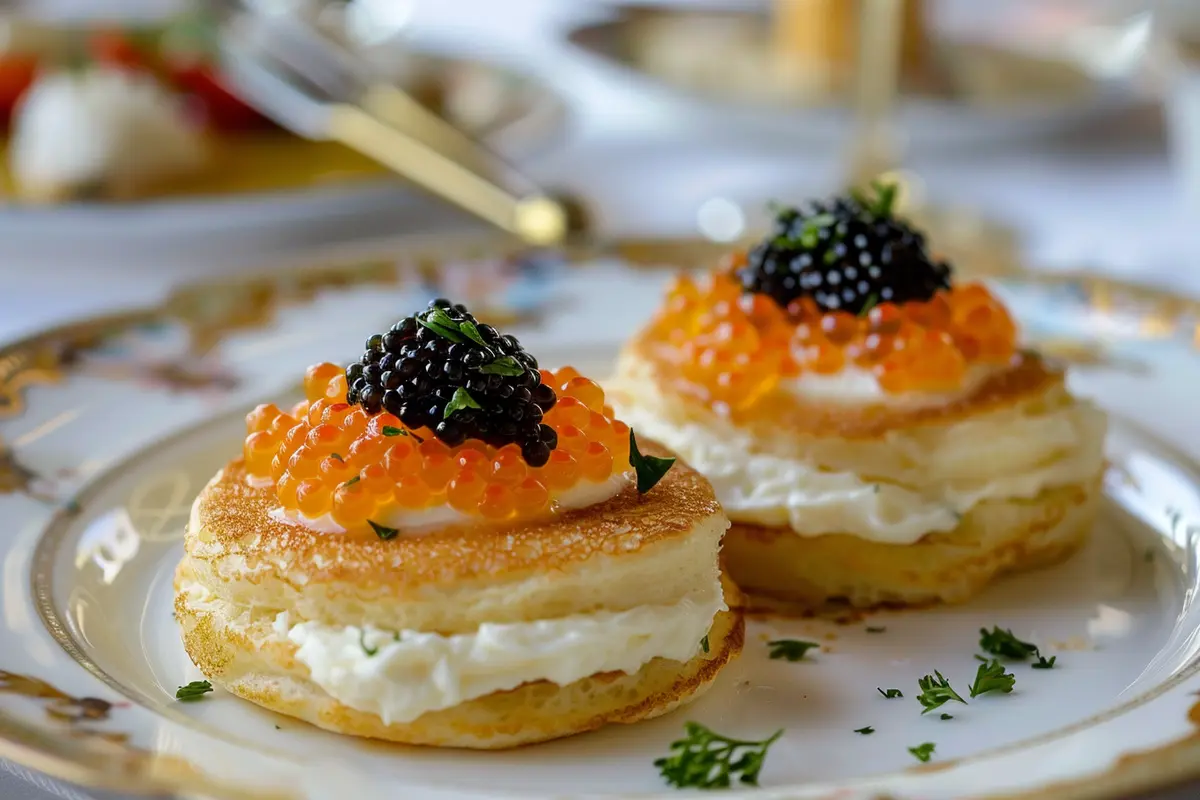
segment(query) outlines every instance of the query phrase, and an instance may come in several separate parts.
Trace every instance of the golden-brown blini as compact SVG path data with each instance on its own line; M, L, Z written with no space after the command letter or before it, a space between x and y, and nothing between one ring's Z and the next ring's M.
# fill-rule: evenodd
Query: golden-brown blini
M918 404L849 404L805 397L779 389L735 419L673 389L648 353L656 344L643 333L626 346L608 391L619 415L639 433L665 443L710 479L732 523L723 554L732 577L744 591L812 605L836 600L858 606L965 601L998 574L1056 561L1080 546L1093 523L1100 491L1106 421L1103 412L1068 393L1061 369L1026 351L963 393L945 402Z
M628 723L661 715L702 693L742 647L743 625L736 587L721 577L717 554L728 524L707 481L691 469L677 464L650 493L639 495L631 485L606 502L539 521L497 527L466 525L392 538L324 534L271 519L272 492L246 484L243 463L236 459L211 481L194 505L176 578L176 612L188 654L207 677L242 698L332 731L416 744L489 749L509 747L570 735L615 722ZM655 656L655 648L666 648L674 657Z

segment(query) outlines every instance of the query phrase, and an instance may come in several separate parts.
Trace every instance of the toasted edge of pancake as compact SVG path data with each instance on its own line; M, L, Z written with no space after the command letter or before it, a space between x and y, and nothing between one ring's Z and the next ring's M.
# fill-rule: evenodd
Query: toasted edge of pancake
M295 658L296 646L272 639L272 619L221 603L226 613L192 607L184 594L176 595L175 609L188 655L209 679L236 695L271 710L337 733L418 745L479 749L503 749L574 735L612 723L631 723L665 714L705 692L723 667L740 653L745 637L740 593L728 578L721 578L728 610L716 615L708 637L709 649L686 663L654 658L635 673L603 672L561 687L549 681L532 681L509 691L497 692L445 709L428 712L409 723L385 724L379 716L342 705L309 679L307 667Z
M632 484L607 502L537 521L500 525L452 526L430 532L399 535L386 541L370 536L319 533L268 518L275 503L271 489L247 486L242 462L236 459L210 482L196 502L185 539L185 551L199 584L235 605L288 611L303 619L340 624L368 623L391 629L437 630L446 633L475 629L482 622L512 622L675 602L696 585L717 580L717 552L728 523L707 480L679 461L649 493L640 496ZM647 444L646 451L666 455L666 450Z
M723 559L732 577L745 592L816 607L836 602L864 608L887 605L918 606L939 602L956 603L968 600L999 574L1055 563L1071 554L1084 543L1097 515L1102 483L1098 476L1094 481L1048 489L1031 499L985 500L966 514L952 532L932 533L911 544L878 543L842 533L805 538L786 528L770 528L734 522L724 541Z
M1035 402L1043 396L1052 396L1052 389L1064 387L1064 372L1032 351L1017 353L1010 365L998 370L968 393L944 403L912 407L881 404L835 404L800 398L783 391L770 392L747 411L731 411L729 421L753 436L767 438L775 436L813 436L849 439L873 439L882 437L890 431L927 425L945 425L1025 402ZM704 403L671 387L649 354L653 343L642 338L629 343L619 356L613 385L606 383L605 389L624 395L635 394L637 386L648 381L672 404L672 418L703 423L715 413ZM626 397L625 405L636 403L636 397Z

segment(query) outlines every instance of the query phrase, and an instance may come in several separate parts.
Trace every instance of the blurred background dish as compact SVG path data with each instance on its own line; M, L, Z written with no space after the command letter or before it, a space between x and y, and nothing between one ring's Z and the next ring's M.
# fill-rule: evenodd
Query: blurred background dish
M853 84L859 4L833 0L777 0L773 3L635 4L611 6L606 19L577 27L569 33L571 42L638 81L657 86L753 130L815 144L832 144L849 134L852 119L847 101ZM945 30L934 25L929 13L934 3L903 0L902 71L896 125L912 149L968 146L1042 136L1125 111L1139 101L1125 75L1094 75L1062 41L1027 39L1028 25L1012 26L1011 4L1007 7L1011 36L987 35L978 29ZM998 27L1005 28L1004 15L991 8L980 13L1000 17Z
M153 25L114 20L63 24L14 17L4 21L4 45L0 53L0 118L7 140L1 178L10 202L19 204L130 201L311 189L381 178L388 170L339 144L305 141L282 130L231 93L214 65L215 33L210 23L198 15L185 15ZM566 116L562 102L538 83L509 71L473 61L408 51L389 63L392 79L433 111L502 152L524 156L559 132ZM192 137L188 152L179 153L179 137ZM154 160L160 169L137 169Z

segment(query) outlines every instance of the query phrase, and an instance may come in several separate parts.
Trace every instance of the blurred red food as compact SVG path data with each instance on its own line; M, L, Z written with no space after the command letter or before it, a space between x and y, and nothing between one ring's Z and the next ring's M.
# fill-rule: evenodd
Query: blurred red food
M267 129L274 124L243 102L224 87L218 74L212 66L201 61L191 59L167 64L168 78L178 90L196 103L206 126L218 132L240 132Z
M6 126L10 123L15 106L34 80L38 67L38 60L32 55L9 54L0 57L0 125Z
M95 62L104 65L134 70L151 70L151 64L149 59L128 34L117 28L100 28L89 34L88 39L87 54Z

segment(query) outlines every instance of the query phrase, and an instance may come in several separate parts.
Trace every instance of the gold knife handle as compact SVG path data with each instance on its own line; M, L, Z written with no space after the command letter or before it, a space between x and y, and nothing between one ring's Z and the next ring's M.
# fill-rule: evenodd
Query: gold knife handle
M417 138L427 145L478 174L506 187L515 188L514 184L530 191L534 190L535 184L522 176L498 155L466 133L436 114L398 86L385 83L375 83L368 88L359 100L361 107L382 121Z
M561 204L543 195L516 196L419 139L394 127L363 109L349 104L334 104L329 111L329 132L330 137L376 160L425 189L457 205L478 217L536 246L560 243L567 233L567 215Z

